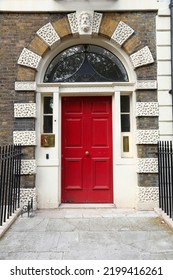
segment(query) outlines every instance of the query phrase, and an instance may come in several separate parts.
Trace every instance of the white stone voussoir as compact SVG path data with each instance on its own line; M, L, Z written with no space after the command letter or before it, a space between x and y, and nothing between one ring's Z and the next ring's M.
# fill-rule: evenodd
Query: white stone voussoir
M120 21L113 34L111 38L113 40L118 44L121 46L125 43L128 38L129 40L129 38L134 32L134 31L130 26L125 23L121 21Z
M50 47L51 47L56 43L61 40L59 36L50 22L48 23L39 29L36 33L41 39L43 39L46 44Z
M148 46L147 46L143 48L130 56L132 62L134 67L135 68L145 65L153 63L154 61L153 57L150 50Z
M92 29L92 33L94 34L98 34L99 32L100 27L102 19L103 14L102 13L94 12L93 18Z
M72 34L74 35L74 34L78 33L78 20L76 15L76 11L75 13L71 13L67 15L68 19Z
M21 53L17 63L20 65L25 66L32 68L37 69L42 58L42 57L31 51L26 48L24 48Z

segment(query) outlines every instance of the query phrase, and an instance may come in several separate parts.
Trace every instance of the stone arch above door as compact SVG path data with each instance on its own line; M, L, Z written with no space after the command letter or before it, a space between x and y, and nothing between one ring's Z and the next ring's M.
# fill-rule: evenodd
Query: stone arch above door
M15 84L15 90L20 91L30 90L35 92L36 88L35 78L40 64L43 58L48 51L55 48L59 44L66 39L83 37L84 36L95 37L106 38L111 41L119 48L124 50L130 58L132 66L135 69L150 64L154 63L153 56L148 46L141 45L141 39L130 25L125 22L125 18L121 17L114 18L111 13L102 13L87 11L80 13L70 13L59 19L53 22L49 22L40 28L36 33L34 37L27 47L24 47L18 59L18 65L17 78Z

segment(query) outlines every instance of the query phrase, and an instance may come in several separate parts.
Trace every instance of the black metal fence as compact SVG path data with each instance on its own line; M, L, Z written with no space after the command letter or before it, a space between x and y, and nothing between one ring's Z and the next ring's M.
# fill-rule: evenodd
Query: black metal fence
M9 219L12 214L13 213L14 213L16 209L20 207L20 183L21 161L21 146L19 145L10 145L6 146L0 147L0 227L8 219Z
M171 218L173 218L173 167L173 146L172 141L160 141L158 144L158 164L159 184L159 207Z

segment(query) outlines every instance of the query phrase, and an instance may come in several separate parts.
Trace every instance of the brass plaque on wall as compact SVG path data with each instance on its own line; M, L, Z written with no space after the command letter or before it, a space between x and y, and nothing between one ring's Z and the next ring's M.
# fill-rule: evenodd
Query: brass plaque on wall
M55 147L55 134L41 134L41 147Z

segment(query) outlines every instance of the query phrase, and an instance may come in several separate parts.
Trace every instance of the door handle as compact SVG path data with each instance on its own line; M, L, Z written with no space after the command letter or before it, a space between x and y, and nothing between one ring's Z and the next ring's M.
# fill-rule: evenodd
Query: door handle
M85 155L88 156L90 154L89 151L85 151Z

